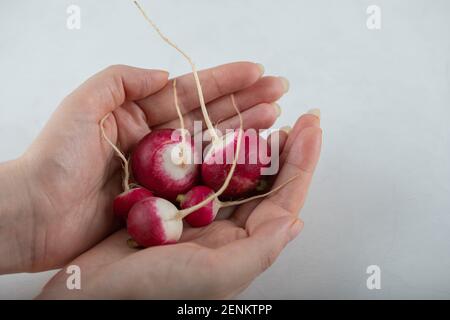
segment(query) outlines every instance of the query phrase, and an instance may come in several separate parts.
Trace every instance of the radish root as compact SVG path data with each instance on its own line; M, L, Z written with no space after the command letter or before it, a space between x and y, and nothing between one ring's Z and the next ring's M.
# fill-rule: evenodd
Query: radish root
M190 57L166 36L164 35L158 27L147 15L144 10L138 2L139 1L133 1L136 6L143 16L144 18L165 42L171 46L181 54L189 63L192 69L193 74L199 98L201 110L207 127L210 134L212 138L212 142L216 144L221 140L215 131L207 112L203 94L201 85L197 71L194 63Z
M119 149L107 136L105 132L104 125L104 123L111 113L109 113L103 117L100 122L100 126L102 135L103 137L116 153L118 157L122 160L122 165L124 173L123 178L122 184L123 184L124 191L126 191L130 190L129 181L130 174L129 171L129 163L125 156L124 155Z
M184 121L183 114L182 116L181 110L178 103L178 99L176 85L176 77L173 81L173 85L174 103L179 119L180 123L181 135L182 142L181 145L180 156L182 160L181 164L184 165L184 154L186 146L186 135Z
M276 192L300 176L300 174L297 174L273 189L266 193L250 197L245 199L233 201L224 202L220 202L220 207L222 208L239 205L249 202L253 200L261 198L266 197L271 194Z

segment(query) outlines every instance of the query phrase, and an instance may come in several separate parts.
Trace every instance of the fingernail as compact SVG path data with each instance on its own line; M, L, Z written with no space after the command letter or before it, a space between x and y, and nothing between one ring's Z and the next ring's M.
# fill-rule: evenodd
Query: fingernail
M281 81L283 86L284 92L285 93L287 93L289 91L290 85L289 80L287 78L283 77L279 77L279 78Z
M276 103L274 103L276 102L272 103L272 106L275 108L277 117L279 117L281 114L281 110L280 106Z
M294 223L290 226L289 231L289 241L291 241L298 236L303 227L303 223L300 219L296 219Z
M306 113L309 114L313 115L315 116L319 118L319 119L321 118L321 114L320 109L316 108L312 109L311 109Z
M288 134L292 131L292 127L288 126L284 126L280 128L280 130L286 132Z
M256 63L257 66L260 71L260 73L262 76L265 72L265 68L262 64L258 63Z

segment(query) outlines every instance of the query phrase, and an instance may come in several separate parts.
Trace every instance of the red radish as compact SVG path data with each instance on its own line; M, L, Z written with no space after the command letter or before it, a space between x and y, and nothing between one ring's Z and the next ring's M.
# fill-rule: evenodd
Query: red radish
M183 227L182 220L177 217L178 209L170 202L162 198L153 197L149 197L135 204L129 212L127 223L127 228L128 232L136 243L145 247L175 243L178 241L181 236Z
M253 200L267 196L277 191L298 177L298 175L289 179L285 182L279 185L268 192L241 200L234 201L222 202L217 197L199 209L191 213L184 218L186 222L193 227L202 227L208 225L213 222L217 215L219 210L222 208L243 204ZM181 209L188 209L208 198L212 194L214 194L214 190L205 186L196 186L184 195L180 195L176 198L180 203Z
M109 112L100 122L100 126L102 135L105 140L110 144L113 149L117 154L122 161L124 171L124 175L122 183L124 191L115 198L113 204L113 211L117 216L122 218L126 220L129 211L134 204L141 200L145 198L153 195L151 192L144 188L138 187L130 189L129 180L129 166L128 161L123 154L114 144L107 136L104 130L104 121L110 116Z
M115 215L122 218L126 220L129 212L133 205L142 200L149 197L153 197L153 193L146 189L141 187L130 189L120 194L114 199L113 206L113 211Z
M199 178L199 165L195 163L196 154L194 148L194 144L192 138L182 143L182 137L176 133L176 129L162 129L153 131L144 137L138 144L132 154L131 163L133 174L137 182L157 195L172 201L175 200L178 194L186 192L196 184ZM181 158L178 160L174 159L173 155L179 153Z
M222 196L228 198L242 197L257 189L263 182L262 170L270 165L270 163L265 164L260 160L266 157L270 157L269 149L264 155L265 150L259 147L266 142L256 133L252 135L251 132L256 132L252 130L249 134L245 133L243 139L243 143L240 151L241 157L238 161L235 172L228 187L225 191ZM224 146L212 143L207 147L207 151L202 164L201 171L202 179L206 185L214 190L218 190L222 184L230 168L230 164L225 161L227 159L226 155L231 152L236 152L236 135L232 133L225 136L224 140L225 142Z
M174 202L177 195L186 191L196 184L199 178L199 162L197 152L195 152L194 144L192 139L187 139L182 115L178 103L175 78L173 82L173 90L175 107L179 116L181 127L181 131L173 129L162 129L153 131L143 138L138 144L133 152L131 162L134 175L136 181L156 194Z
M217 199L210 202L201 208L185 217L185 221L190 225L194 227L200 227L205 226L209 224L214 220L219 208L214 208L218 202ZM205 199L212 194L214 194L214 190L206 186L199 185L192 188L189 192L184 195L179 195L176 200L179 201L181 209L185 209L191 207L199 203Z

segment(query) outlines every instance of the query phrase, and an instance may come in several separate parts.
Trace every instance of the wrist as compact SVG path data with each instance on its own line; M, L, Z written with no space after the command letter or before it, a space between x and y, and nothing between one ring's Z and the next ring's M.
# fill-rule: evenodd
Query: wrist
M29 271L32 267L33 255L33 207L30 195L30 189L27 179L26 166L23 159L17 159L0 164L0 180L1 182L0 189L0 274Z

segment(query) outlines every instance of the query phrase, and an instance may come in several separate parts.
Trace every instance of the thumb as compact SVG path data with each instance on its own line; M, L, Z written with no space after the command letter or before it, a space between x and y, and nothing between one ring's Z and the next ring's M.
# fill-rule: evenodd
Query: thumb
M168 83L168 72L160 70L154 70L137 68L124 65L115 65L107 68L91 77L67 97L62 104L63 108L68 108L75 112L82 112L84 117L92 116L92 120L98 121L108 113L113 111L127 100L132 101L142 99L162 89Z

